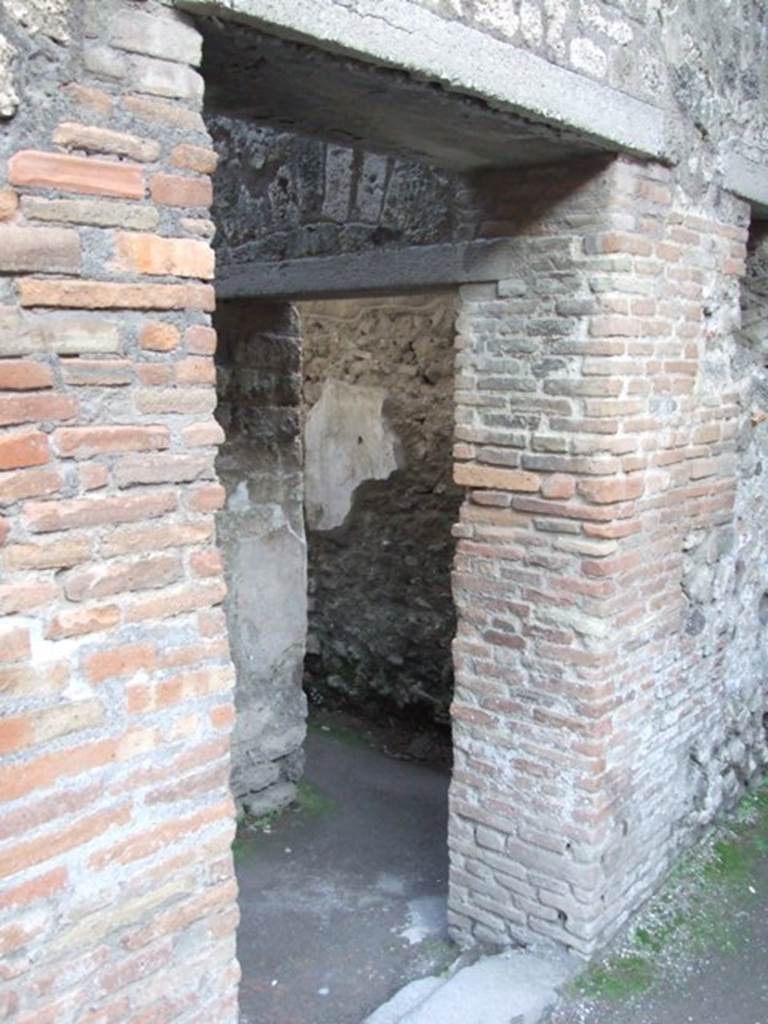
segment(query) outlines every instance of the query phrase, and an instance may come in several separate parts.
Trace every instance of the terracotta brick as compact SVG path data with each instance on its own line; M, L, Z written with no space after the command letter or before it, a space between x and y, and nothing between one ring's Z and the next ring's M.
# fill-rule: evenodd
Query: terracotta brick
M60 596L58 587L54 582L48 581L30 583L13 583L0 585L0 614L12 614L31 610L48 604L57 600Z
M129 385L133 379L133 368L130 361L118 359L107 360L71 359L63 359L60 364L63 378L65 384L77 387L117 387Z
M140 332L139 341L140 347L145 350L165 352L174 350L179 345L180 333L176 325L159 322L152 322L145 325Z
M153 387L161 387L172 384L173 372L172 366L158 362L142 363L136 365L136 372L138 379L142 385Z
M100 683L110 679L122 677L128 675L132 676L140 672L153 672L156 667L156 652L153 644L133 644L116 647L87 656L82 664L88 679L94 683Z
M127 704L129 713L142 714L162 709L181 702L231 690L234 680L234 669L230 666L216 666L189 672L183 672L155 683L149 684L139 683L130 687L127 694Z
M581 480L578 485L579 493L591 501L601 504L608 504L632 500L643 495L645 488L645 481L641 476L617 479L612 478L589 480Z
M189 208L209 208L213 201L212 185L209 179L184 177L176 175L158 174L152 178L150 185L150 192L153 200L162 205Z
M215 353L217 345L217 339L216 332L213 328L199 325L195 325L188 328L185 334L185 341L187 352L190 354L211 356Z
M69 879L68 869L62 866L18 884L0 891L0 910L5 911L11 908L20 907L25 907L40 900L47 899L65 888Z
M112 629L119 625L121 618L121 613L118 605L102 605L73 610L65 610L54 616L47 627L46 634L47 639L54 640L80 636Z
M215 729L224 730L228 732L234 724L235 720L235 709L230 703L212 708L209 714L211 723Z
M127 112L140 119L156 123L166 124L176 128L204 133L207 128L199 112L185 107L179 104L146 96L139 96L129 95L123 97L122 104Z
M117 269L152 275L186 277L206 279L212 279L214 275L214 251L207 243L179 238L167 238L156 235L136 233L118 233L116 241Z
M133 563L102 564L74 569L67 574L64 583L64 591L69 601L85 601L138 590L153 589L166 586L178 580L181 574L181 562L177 555L154 555Z
M28 502L23 509L23 519L28 529L34 532L47 532L140 521L162 515L176 508L177 500L174 494L166 492L154 492L135 496L105 497L93 497L53 502Z
M210 541L214 530L212 522L203 523L186 523L126 528L113 531L102 541L101 551L106 558L145 551L154 551L162 549L184 546L204 544Z
M211 484L191 489L187 492L186 499L187 508L195 512L214 512L223 508L226 498L226 492L220 484Z
M0 470L4 470L43 465L51 462L51 454L47 435L35 430L26 430L7 434L0 436Z
M209 582L196 584L150 597L135 600L126 610L126 621L132 623L171 617L219 604L223 601L226 594L226 588L222 582Z
M225 636L227 632L227 623L224 611L220 608L212 608L201 611L197 616L200 635L204 637L216 637Z
M36 395L10 396L0 397L0 425L8 425L33 421L52 421L72 419L78 414L78 404L75 399L66 395L46 394Z
M213 476L213 460L209 453L183 455L169 454L136 456L122 459L116 464L113 475L117 487L126 487L139 484L176 483L187 482Z
M215 171L218 163L218 155L214 150L185 143L175 146L171 153L171 162L173 166L202 174L210 175Z
M182 429L182 437L185 444L189 447L217 446L223 443L225 439L224 430L216 420L212 418L211 419L192 424Z
M79 467L78 472L78 477L81 489L87 491L95 490L107 486L109 479L109 471L106 465L97 463L93 463Z
M176 382L180 384L214 384L216 380L216 371L212 358L191 356L177 361L174 367Z
M69 83L61 89L71 101L84 108L105 115L111 113L113 104L112 96L102 90L89 86L85 86L79 83Z
M143 174L140 167L126 164L31 150L25 150L14 154L9 161L9 181L16 186L49 188L62 191L139 199L143 198L145 189Z
M0 878L6 878L16 873L47 861L68 851L83 845L107 832L112 826L128 824L132 816L130 801L120 807L108 809L75 822L68 823L67 827L52 834L48 833L43 841L38 839L21 842L0 853Z
M191 815L164 822L151 829L135 834L127 840L122 840L113 846L93 855L88 862L99 871L110 864L126 864L143 859L165 848L169 848L210 825L226 819L229 809L229 805L218 804L198 811Z
M0 505L9 506L21 500L55 494L60 491L63 484L62 478L56 470L47 468L45 469L26 469L0 473Z
M49 541L40 541L34 544L18 544L7 546L4 555L5 566L10 570L30 570L70 568L88 560L91 555L92 543L90 538L69 539Z
M58 428L53 432L52 439L55 449L64 457L85 458L100 454L112 454L116 453L156 451L170 447L170 433L167 427L159 426L106 425L89 427Z
M186 643L182 645L165 649L161 651L158 661L159 667L164 669L197 666L201 663L212 660L218 660L229 655L227 639L214 639L195 644Z
M30 656L31 651L29 630L25 627L19 627L11 626L0 631L0 663L5 664L25 659Z
M63 122L58 125L53 134L53 144L64 148L85 150L91 152L113 154L130 158L139 162L153 162L158 159L161 149L160 143L152 139L141 138L131 134L70 122Z
M0 667L0 695L21 698L30 696L37 699L44 695L59 693L68 682L70 674L69 664L63 660L56 662L36 662L34 673L31 673L28 665ZM0 830L4 821L0 816ZM0 801L5 798L0 791ZM3 773L0 767L0 778Z
M94 281L88 281L24 278L18 281L22 307L54 307L90 309L185 309L211 311L215 308L215 295L211 285L187 284L122 284Z
M571 476L557 473L543 479L541 491L543 497L555 499L562 499L566 500L574 495L575 491L575 479Z
M8 220L14 216L18 208L18 196L16 192L9 188L0 188L0 222Z
M51 368L47 365L26 360L2 360L0 364L0 390L32 390L52 387L54 382Z
M454 479L457 484L474 488L489 488L503 490L533 492L538 491L542 479L536 474L520 470L506 469L467 463L457 463L454 468Z
M220 576L223 570L221 555L217 549L212 549L205 551L197 551L193 553L190 559L190 566L194 574L199 577L205 577Z

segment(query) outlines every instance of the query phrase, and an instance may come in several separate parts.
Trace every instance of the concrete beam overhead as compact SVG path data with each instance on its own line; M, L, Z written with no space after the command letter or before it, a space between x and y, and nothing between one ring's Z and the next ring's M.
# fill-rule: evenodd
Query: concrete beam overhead
M439 83L445 90L481 99L494 109L516 113L533 121L568 129L591 141L613 150L664 160L670 157L667 146L667 111L562 67L462 23L447 20L405 0L302 0L174 0L177 7L199 15L211 15L254 26L263 31L372 64L399 69L418 79Z

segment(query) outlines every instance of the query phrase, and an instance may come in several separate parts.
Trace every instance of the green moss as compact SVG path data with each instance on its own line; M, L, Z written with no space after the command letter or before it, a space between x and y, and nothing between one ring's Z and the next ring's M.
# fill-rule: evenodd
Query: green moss
M613 1001L621 1000L647 991L654 982L654 968L649 959L640 955L614 956L608 960L590 967L572 984L578 994L591 998L601 998Z
M327 815L336 809L336 803L318 787L304 778L298 785L295 803L297 809L313 816Z

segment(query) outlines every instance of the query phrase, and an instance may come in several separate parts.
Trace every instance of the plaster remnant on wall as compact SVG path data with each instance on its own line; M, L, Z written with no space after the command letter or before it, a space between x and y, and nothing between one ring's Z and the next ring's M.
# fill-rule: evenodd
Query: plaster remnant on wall
M69 41L68 17L72 0L3 0L3 8L8 15L33 35L41 33L58 42L65 43Z
M315 530L330 530L342 525L352 506L353 494L365 480L386 480L398 467L398 439L388 423L384 410L387 394L384 389L350 384L329 378L324 384L320 398L308 413L305 431L305 502L308 527Z
M13 77L13 66L16 54L16 50L1 33L0 35L0 117L7 118L13 116L19 103L19 98L14 86Z

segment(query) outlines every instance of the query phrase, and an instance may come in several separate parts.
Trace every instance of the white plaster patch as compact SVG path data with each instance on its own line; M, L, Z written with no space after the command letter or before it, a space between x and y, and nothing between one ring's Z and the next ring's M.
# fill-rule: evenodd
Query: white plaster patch
M397 437L384 416L383 409L387 394L383 389L353 385L331 379L325 382L320 398L308 413L305 430L305 498L307 521L311 529L328 530L340 526L350 511L355 490L363 481L387 479L398 466L397 452L398 447Z
M3 0L3 5L5 12L27 30L34 34L41 32L59 42L68 42L69 34L67 21L72 0Z
M13 116L20 100L13 84L13 65L16 53L15 49L1 33L0 36L0 116L5 118Z

